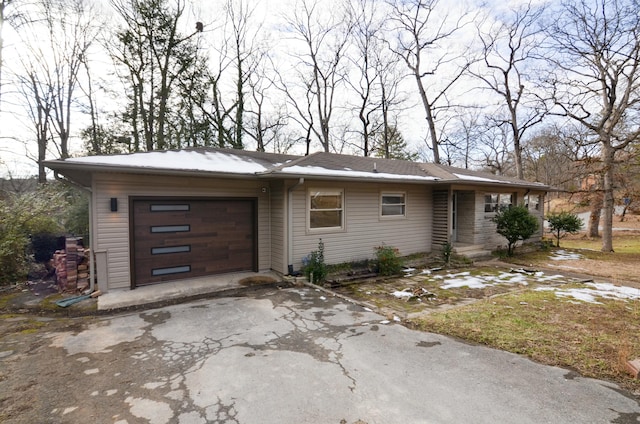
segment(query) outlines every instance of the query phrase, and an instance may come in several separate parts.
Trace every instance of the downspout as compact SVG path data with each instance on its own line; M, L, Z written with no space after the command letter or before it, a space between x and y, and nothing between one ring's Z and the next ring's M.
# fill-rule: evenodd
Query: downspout
M96 276L95 269L95 261L96 263L95 255L93 231L93 194L91 189L83 186L60 176L57 172L54 172L55 179L62 182L73 186L89 194L90 198L88 215L89 221L89 229L90 247L91 256L89 274L89 288L82 294L92 294L95 290L95 280Z
M293 274L293 209L293 203L292 192L301 185L304 184L304 178L301 177L296 184L288 188L287 205L287 250L288 276Z

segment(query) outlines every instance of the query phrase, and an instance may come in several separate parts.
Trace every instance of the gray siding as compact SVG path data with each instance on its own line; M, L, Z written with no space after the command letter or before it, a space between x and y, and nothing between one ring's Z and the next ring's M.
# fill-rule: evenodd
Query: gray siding
M331 264L371 259L374 255L374 248L381 245L393 246L399 249L402 255L430 251L432 242L431 238L432 228L432 196L430 188L425 186L404 184L381 184L321 182L308 181L293 190L293 265L296 270L300 268L302 258L318 247L319 238L325 243L325 258L327 263ZM307 192L308 188L344 189L344 199L345 227L343 231L310 231L307 227L308 218L307 211ZM382 192L406 192L406 218L381 218L380 213L380 196Z
M266 270L271 268L269 197L269 190L261 190L269 183L255 181L223 179L117 174L95 174L93 182L93 194L92 203L94 224L93 245L96 252L106 252L108 272L108 283L105 288L104 282L99 282L101 290L130 288L129 213L129 197L142 196L186 197L245 197L258 198L258 265L260 270ZM112 196L118 199L118 212L109 211L109 200Z

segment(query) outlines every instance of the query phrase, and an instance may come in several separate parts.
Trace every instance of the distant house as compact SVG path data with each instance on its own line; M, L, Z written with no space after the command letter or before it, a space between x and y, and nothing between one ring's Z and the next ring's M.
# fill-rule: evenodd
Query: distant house
M491 219L500 205L524 203L542 221L543 198L548 187L542 184L434 164L322 153L316 153L305 157L223 149L187 149L176 151L136 153L126 155L96 156L50 161L45 164L58 174L91 191L91 246L96 255L98 283L103 292L227 272L272 270L284 275L299 270L303 258L318 247L319 238L325 243L325 257L328 264L357 261L373 257L375 246L386 245L397 247L403 255L434 251L448 241L462 251L492 250L506 243L496 232Z

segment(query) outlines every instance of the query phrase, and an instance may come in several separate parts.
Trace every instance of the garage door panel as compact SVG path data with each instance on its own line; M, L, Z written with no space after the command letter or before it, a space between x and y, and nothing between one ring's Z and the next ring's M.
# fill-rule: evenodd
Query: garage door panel
M192 200L134 199L132 208L134 212L132 226L134 273L134 284L140 285L219 273L255 269L257 260L256 255L256 236L255 201L251 199L198 199Z

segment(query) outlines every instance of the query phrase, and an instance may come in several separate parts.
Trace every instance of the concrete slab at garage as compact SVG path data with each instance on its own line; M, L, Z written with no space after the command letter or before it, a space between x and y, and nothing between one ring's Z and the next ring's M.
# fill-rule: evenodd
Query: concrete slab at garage
M245 290L272 285L285 284L280 276L276 273L270 271L266 272L240 272L212 275L202 277L166 282L162 284L138 287L134 290L113 290L98 297L98 311L110 311L129 308L158 306L182 302L199 298L220 295L233 295Z

